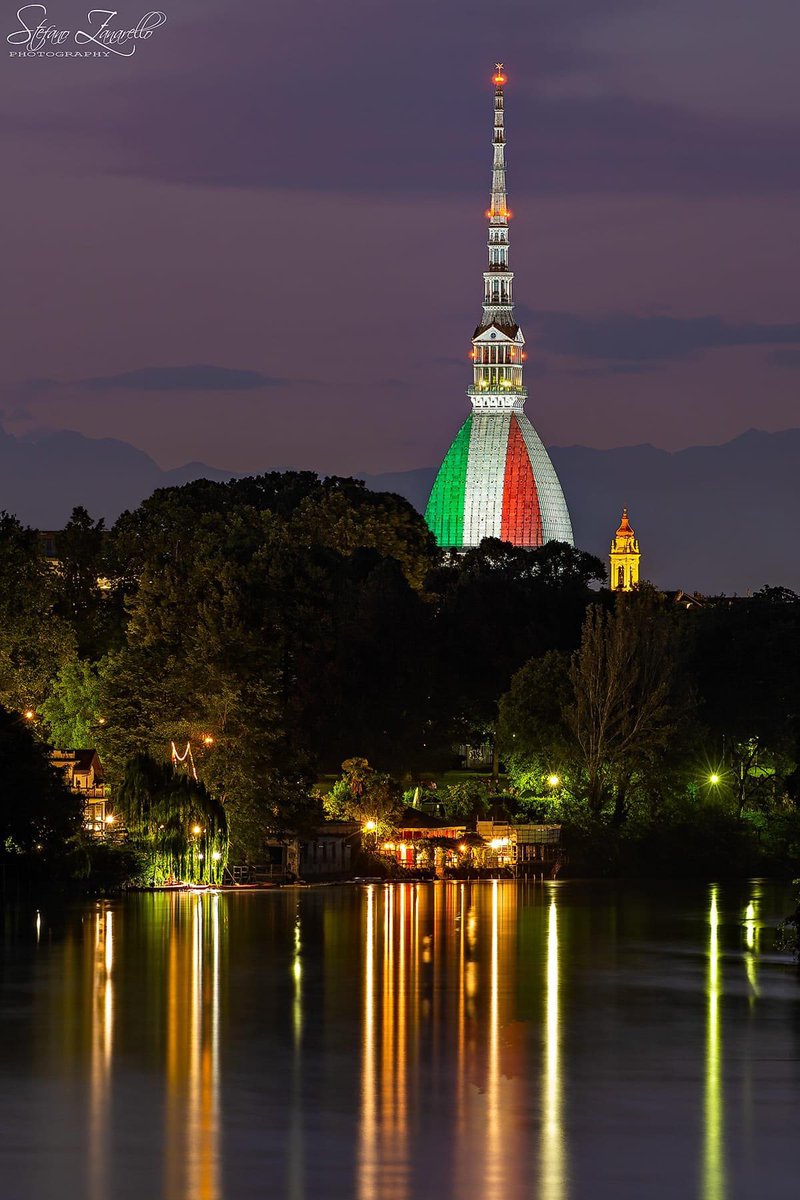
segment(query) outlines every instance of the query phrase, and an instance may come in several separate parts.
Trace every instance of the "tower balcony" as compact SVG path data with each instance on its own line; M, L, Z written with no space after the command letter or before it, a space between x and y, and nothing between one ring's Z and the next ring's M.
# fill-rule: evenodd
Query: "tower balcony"
M472 385L467 389L467 393L472 403L474 410L487 412L522 412L527 396L527 389L523 387L503 388L488 388Z
M484 386L473 384L467 389L468 396L480 396L495 395L499 396L514 395L522 397L523 399L527 398L527 390L524 386L502 385Z

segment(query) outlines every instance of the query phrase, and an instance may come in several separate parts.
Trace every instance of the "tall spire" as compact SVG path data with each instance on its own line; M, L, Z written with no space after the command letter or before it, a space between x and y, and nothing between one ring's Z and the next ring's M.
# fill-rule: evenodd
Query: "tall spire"
M504 89L507 79L503 64L497 62L492 79L494 86L494 115L492 137L493 155L490 206L486 213L488 221L488 264L484 276L484 293L482 318L473 336L473 384L468 393L475 409L483 411L522 411L526 395L522 379L524 352L524 337L515 320L513 309L513 272L509 269L508 209L506 185L504 105Z
M486 214L488 222L488 263L484 275L483 314L472 338L473 383L467 391L473 407L451 445L436 476L424 514L439 546L460 550L478 546L484 538L499 538L519 547L534 548L552 540L573 544L572 526L561 486L545 447L524 412L526 393L523 383L524 337L514 318L512 290L513 275L508 262L508 222L505 162L504 92L507 79L503 64L497 63L491 78L494 88L492 136L493 157L490 204Z
M507 225L508 216L507 205L505 171L504 95L503 88L507 80L502 63L497 63L493 80L495 87L493 143L493 161L491 203L488 215L492 225Z

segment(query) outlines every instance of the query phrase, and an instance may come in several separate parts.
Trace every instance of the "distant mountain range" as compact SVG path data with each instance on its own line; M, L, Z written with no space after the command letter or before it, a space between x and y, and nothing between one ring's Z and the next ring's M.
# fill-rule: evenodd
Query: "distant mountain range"
M768 584L800 588L800 429L772 433L752 430L721 446L699 446L672 453L644 445L600 451L579 446L551 448L550 452L563 485L573 519L576 544L604 558L625 503L642 548L642 575L665 588L741 594ZM0 431L0 508L16 513L23 522L46 530L61 527L77 503L110 522L159 487L183 484L197 478L228 479L233 475L197 462L164 472L147 454L120 440L89 438L70 431L19 439ZM369 488L397 492L422 511L436 471L431 467L405 472L364 476Z

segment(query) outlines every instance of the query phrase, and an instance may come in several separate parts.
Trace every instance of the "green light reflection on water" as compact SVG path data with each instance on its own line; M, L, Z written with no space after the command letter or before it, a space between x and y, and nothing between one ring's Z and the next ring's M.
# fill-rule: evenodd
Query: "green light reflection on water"
M712 884L710 891L708 925L708 953L706 999L706 1047L704 1115L703 1179L702 1200L725 1200L727 1193L724 1138L724 1102L722 1080L722 1045L720 1005L722 990L719 949L718 887Z

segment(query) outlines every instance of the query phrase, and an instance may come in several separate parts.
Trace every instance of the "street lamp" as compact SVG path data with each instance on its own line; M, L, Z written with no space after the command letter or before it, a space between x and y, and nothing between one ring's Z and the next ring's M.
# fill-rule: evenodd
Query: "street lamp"
M717 772L712 772L709 776L708 781L710 785L714 786L718 785L721 781L721 777Z
M557 788L560 784L561 780L559 774L551 773L547 779L547 783L550 788Z
M364 831L368 833L374 833L377 829L377 822L373 819L366 821L363 827Z

